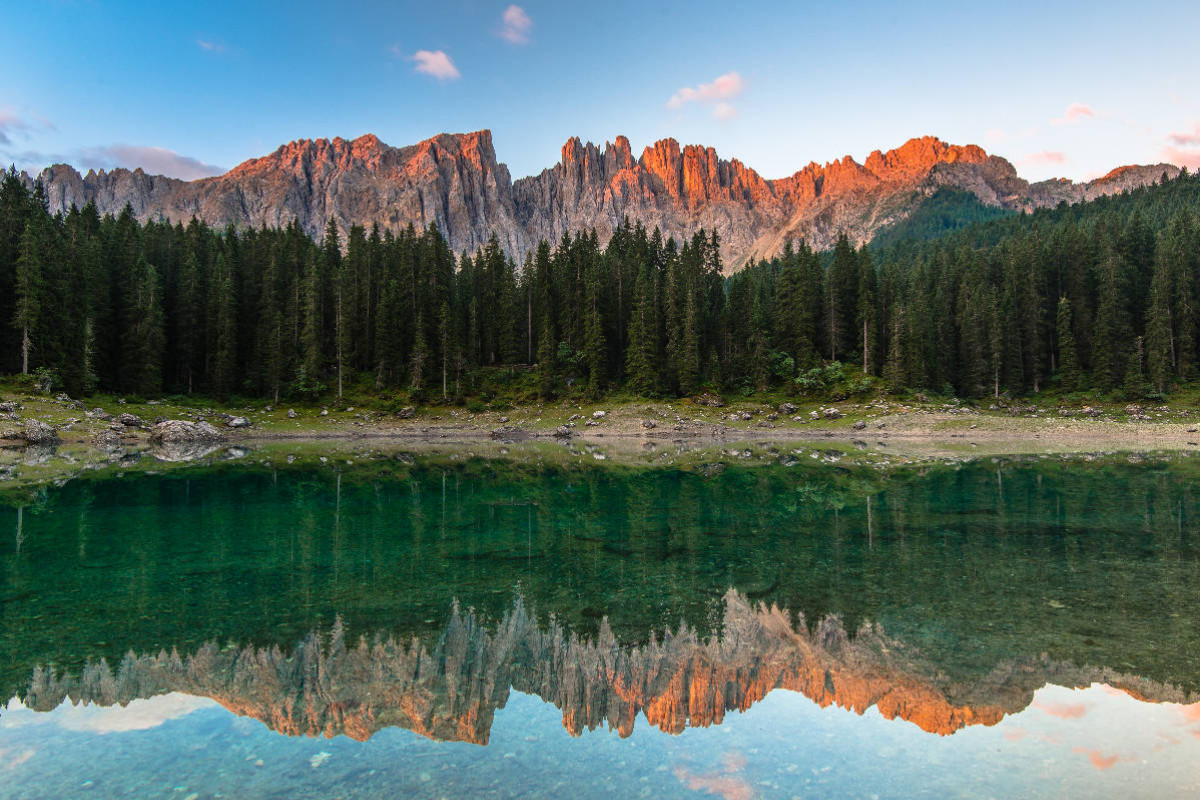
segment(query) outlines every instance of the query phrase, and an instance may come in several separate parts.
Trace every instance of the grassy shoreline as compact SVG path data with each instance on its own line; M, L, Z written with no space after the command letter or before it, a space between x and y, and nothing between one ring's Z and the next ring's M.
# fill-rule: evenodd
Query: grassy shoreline
M280 466L296 463L343 467L366 461L415 457L525 460L536 464L597 464L706 469L720 463L813 463L881 470L912 465L967 462L984 458L1100 458L1155 454L1172 460L1200 451L1199 415L1189 408L1092 407L1089 412L1031 407L978 409L954 403L903 403L888 398L830 403L788 401L796 410L754 399L738 400L716 408L689 400L530 405L503 411L473 412L453 405L414 408L411 417L351 406L304 406L270 408L266 403L219 406L173 402L123 402L110 398L89 398L80 410L77 401L0 389L0 400L18 403L17 419L0 419L0 496L20 496L88 474L119 477L127 472L159 472L224 461ZM208 421L220 429L224 439L216 443L162 447L151 444L149 430L156 417ZM19 433L28 418L53 424L62 440L56 447L26 446ZM137 415L147 426L127 428L114 420L122 412ZM246 417L250 427L227 428L225 414ZM104 415L87 414L98 407Z
M975 407L961 402L907 401L885 397L836 401L784 400L773 397L738 399L716 406L704 403L709 397L668 400L620 400L588 403L556 402L518 406L505 411L473 410L449 404L412 407L401 414L350 404L273 406L266 402L221 404L200 399L132 401L104 396L80 400L36 394L0 385L0 400L17 403L16 417L0 414L0 444L20 444L25 420L36 419L53 425L64 443L81 444L113 432L126 444L145 443L156 418L208 421L230 442L305 439L492 437L499 430L505 439L569 434L571 438L633 437L638 439L713 438L851 438L872 442L925 440L989 448L1004 441L1025 451L1036 443L1058 449L1071 445L1116 449L1177 447L1183 449L1200 444L1200 409L1180 405L1109 404L1048 406L1028 405ZM113 417L132 413L146 424L140 427L118 425ZM245 417L248 427L227 427L228 417Z

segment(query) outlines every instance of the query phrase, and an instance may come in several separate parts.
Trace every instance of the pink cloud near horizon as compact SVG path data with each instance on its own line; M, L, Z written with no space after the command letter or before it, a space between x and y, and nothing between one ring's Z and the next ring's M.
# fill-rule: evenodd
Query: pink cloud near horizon
M149 174L164 175L190 181L225 173L225 168L204 162L196 158L184 155L163 147L122 144L104 146L84 148L79 151L78 158L81 165L87 168L108 170L118 167L133 169L141 168Z
M1096 112L1089 106L1085 104L1076 102L1069 105L1062 117L1050 120L1055 125L1064 125L1096 117Z
M1022 163L1034 165L1064 164L1067 159L1065 154L1060 151L1055 151L1045 150L1029 154L1022 160Z
M1070 704L1054 702L1044 703L1035 701L1034 706L1048 715L1062 719L1079 719L1086 715L1088 709L1087 705L1082 703L1076 704Z
M1184 147L1195 146L1200 145L1200 124L1195 124L1191 132L1181 133L1172 132L1168 137L1169 141L1174 145Z
M1200 170L1200 150L1188 150L1176 147L1168 146L1163 148L1162 153L1162 157L1167 161L1178 166L1187 168L1192 171Z

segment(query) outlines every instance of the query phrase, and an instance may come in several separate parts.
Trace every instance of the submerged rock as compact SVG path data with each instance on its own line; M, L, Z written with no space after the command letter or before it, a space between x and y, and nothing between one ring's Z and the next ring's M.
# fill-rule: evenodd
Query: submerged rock
M150 438L152 442L164 443L209 442L219 441L223 436L217 429L207 422L191 422L183 420L168 420L154 426L151 430Z
M505 425L496 429L491 432L491 438L504 441L513 441L530 437L529 433L524 429L514 425Z

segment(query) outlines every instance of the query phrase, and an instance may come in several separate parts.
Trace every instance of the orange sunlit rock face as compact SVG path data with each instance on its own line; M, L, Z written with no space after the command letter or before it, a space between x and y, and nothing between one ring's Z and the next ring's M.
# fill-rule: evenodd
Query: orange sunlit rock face
M1001 663L984 681L969 685L954 683L952 665L935 664L872 624L849 636L837 617L828 617L811 629L777 608L756 607L733 590L726 595L722 634L704 640L687 627L640 646L621 646L605 623L594 640L582 641L554 623L542 628L520 602L492 629L456 609L440 639L433 646L389 640L346 646L339 625L325 643L313 633L291 653L270 649L221 650L214 642L183 660L175 653L126 658L115 672L101 661L77 676L53 676L39 669L23 702L47 711L66 698L109 705L172 691L211 697L236 714L256 718L282 734L310 737L344 735L362 741L385 727L402 727L433 739L487 743L493 716L514 690L538 696L562 710L563 726L573 734L605 726L627 737L639 716L666 733L721 723L728 711L746 710L779 688L799 692L823 707L836 706L861 714L874 707L886 718L904 720L934 734L947 735L971 725L991 725L1031 704L1034 692L1047 683L1082 687L1098 680L1124 689L1135 697L1180 699L1177 690L1133 677L1043 660Z
M701 228L718 233L726 268L779 253L789 238L805 238L816 250L831 247L842 229L857 244L868 240L881 228L906 217L924 196L945 185L969 191L985 203L1020 210L1091 198L1145 185L1179 169L1168 165L1120 168L1094 182L1078 185L1063 181L1025 182L1009 162L972 145L954 146L933 137L916 138L889 152L874 151L862 165L848 156L824 165L812 163L789 176L769 181L737 159L721 159L713 148L663 139L645 148L637 159L624 135L601 148L572 136L563 146L559 163L539 174L513 181L506 166L497 160L489 130L463 134L443 134L408 147L390 147L374 136L292 141L264 157L249 160L220 176L189 182L121 169L83 175L62 164L41 173L52 212L95 202L100 212L118 214L128 202L139 220L164 217L184 222L195 216L214 226L286 226L295 219L309 235L319 238L332 218L343 230L355 224L395 231L437 223L454 253L477 250L495 233L503 249L519 261L543 239L555 244L565 234L595 229L602 247L625 218L683 241Z

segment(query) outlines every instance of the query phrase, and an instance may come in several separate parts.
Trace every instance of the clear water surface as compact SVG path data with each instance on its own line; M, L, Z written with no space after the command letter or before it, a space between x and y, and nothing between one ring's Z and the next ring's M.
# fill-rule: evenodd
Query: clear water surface
M1182 797L1200 794L1200 648L1196 470L1189 460L1031 459L882 470L786 457L750 464L723 457L687 468L555 463L530 456L494 459L390 454L352 464L216 464L153 474L79 478L0 506L0 655L0 798L208 797L722 797Z

